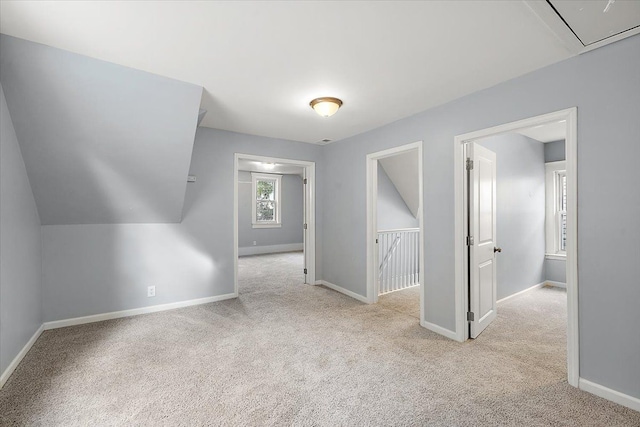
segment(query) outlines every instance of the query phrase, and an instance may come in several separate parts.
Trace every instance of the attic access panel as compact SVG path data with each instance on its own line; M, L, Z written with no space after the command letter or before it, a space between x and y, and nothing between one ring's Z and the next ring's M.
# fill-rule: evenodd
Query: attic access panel
M634 0L546 0L585 47L640 27L640 1Z

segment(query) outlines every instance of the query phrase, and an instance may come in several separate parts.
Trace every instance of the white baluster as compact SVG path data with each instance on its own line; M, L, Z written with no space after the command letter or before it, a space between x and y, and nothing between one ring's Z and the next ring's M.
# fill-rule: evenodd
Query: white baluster
M410 286L409 276L410 270L409 264L411 251L409 250L410 246L409 246L411 234L408 231L405 235L405 242L404 269L403 273L404 281L404 288Z
M416 283L415 268L416 270L416 243L415 245L416 237L416 233L412 233L412 255L411 260L412 258L411 273L412 285L415 285Z

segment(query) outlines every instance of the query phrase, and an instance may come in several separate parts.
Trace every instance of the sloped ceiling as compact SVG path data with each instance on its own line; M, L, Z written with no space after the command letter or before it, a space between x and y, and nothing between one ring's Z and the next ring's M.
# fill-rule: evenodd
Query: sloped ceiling
M419 180L418 176L419 170L418 155L418 151L416 150L384 158L378 161L396 188L414 217L417 217L419 210Z
M161 75L202 85L205 89L202 107L209 112L202 122L203 126L251 134L316 143L325 138L336 141L380 126L570 57L572 53L524 2L520 1L225 1L17 1L1 0L0 5L0 29L3 33ZM308 106L311 99L323 96L336 96L345 102L336 115L328 119L319 116Z
M566 124L565 120L554 123L536 126L520 130L516 132L520 134L543 143L554 142L554 141L563 140L566 138Z
M180 222L202 91L201 87L7 36L0 35L0 79L19 141L42 224L86 224Z

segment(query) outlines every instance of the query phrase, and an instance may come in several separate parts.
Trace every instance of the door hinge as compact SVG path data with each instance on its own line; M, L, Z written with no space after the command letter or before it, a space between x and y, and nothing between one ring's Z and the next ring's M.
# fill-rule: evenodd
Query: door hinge
M467 158L466 163L466 170L468 171L473 170L474 162L469 158Z
M304 273L306 276L307 272L307 268L304 268Z
M474 237L472 236L467 236L466 241L467 245L470 246L474 245Z
M305 222L303 225L303 229L305 229L305 231L308 227L308 226Z
M308 182L307 178L304 178L303 180L303 184L307 184Z
M467 321L474 321L474 313L472 312L467 312Z
M379 242L378 238L376 238L375 243L378 244Z

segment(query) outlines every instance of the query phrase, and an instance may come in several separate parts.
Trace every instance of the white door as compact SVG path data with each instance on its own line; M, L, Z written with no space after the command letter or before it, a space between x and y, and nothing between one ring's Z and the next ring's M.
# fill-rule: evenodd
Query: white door
M307 169L306 166L303 170L303 174L302 178L303 184L302 189L303 187L303 261L304 283L308 283L307 276L307 259L308 249L307 247L309 239L308 238L308 211L308 188Z
M469 264L469 303L470 313L468 317L470 324L470 337L475 338L497 317L497 308L496 251L499 251L496 244L496 154L489 150L475 143L467 144L468 172L469 204Z

